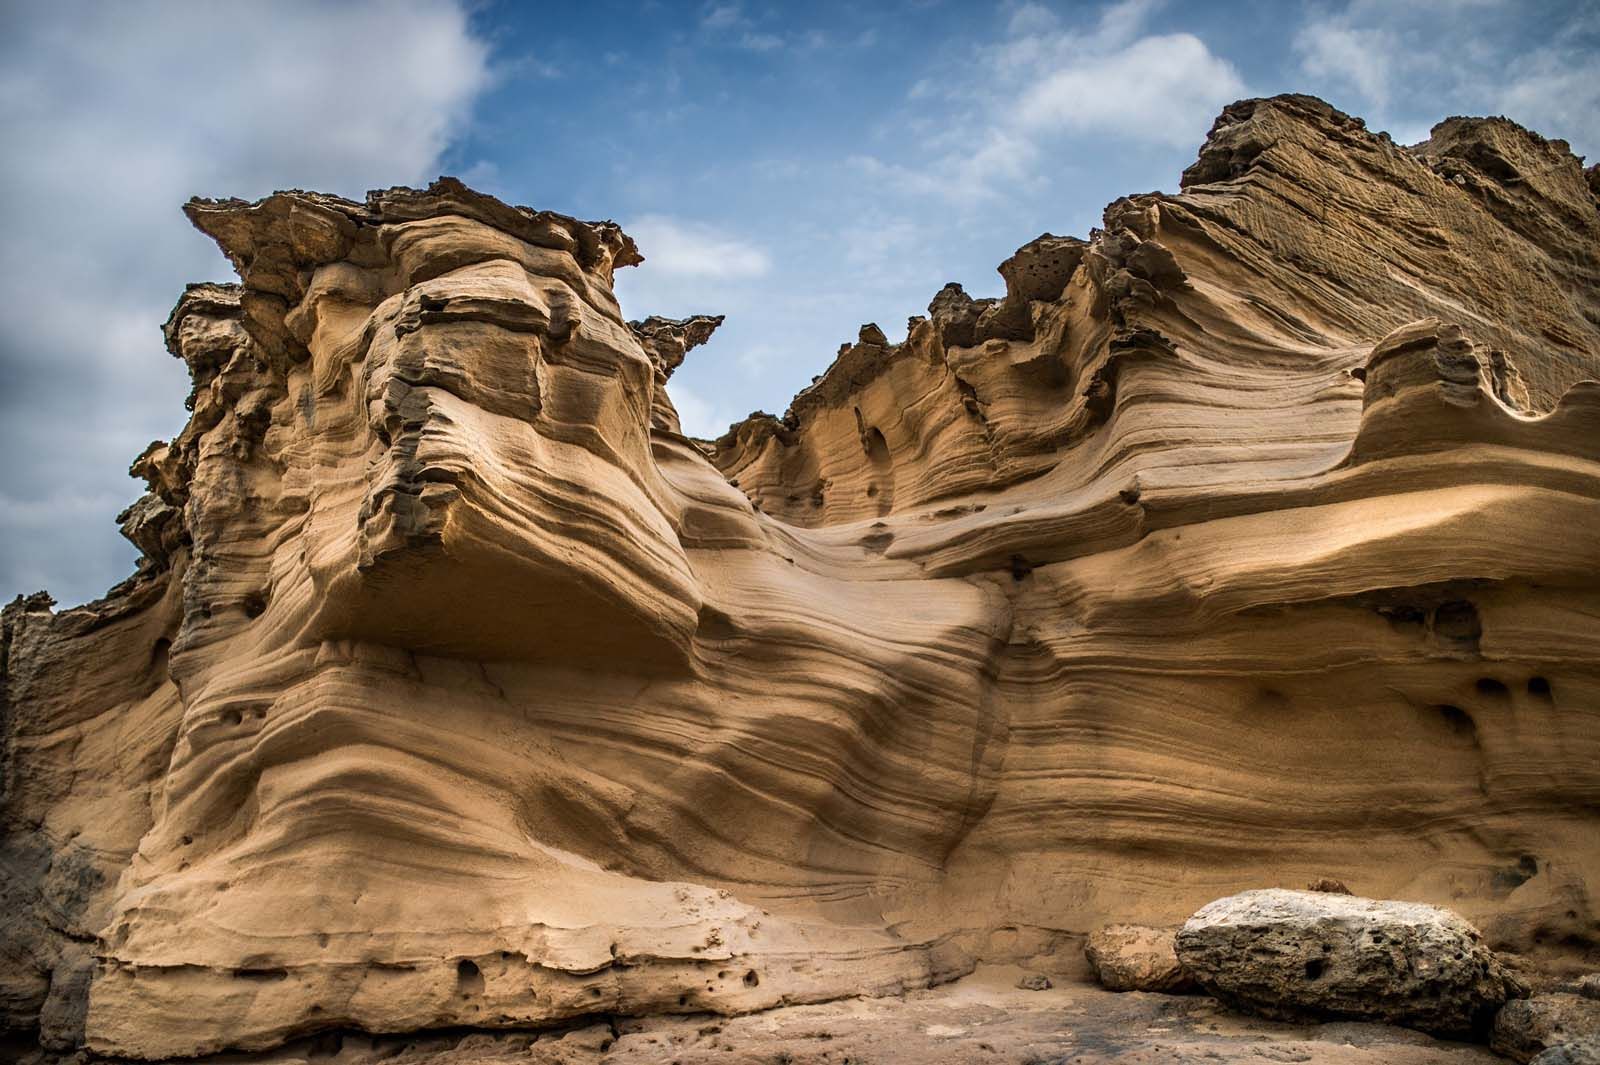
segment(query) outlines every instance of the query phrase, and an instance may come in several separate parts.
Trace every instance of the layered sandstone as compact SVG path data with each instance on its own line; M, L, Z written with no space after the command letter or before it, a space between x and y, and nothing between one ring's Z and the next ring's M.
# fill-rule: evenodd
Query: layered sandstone
M305 192L187 207L238 268L240 284L191 286L165 328L194 379L189 426L134 462L151 491L120 519L144 555L139 572L96 604L56 613L45 596L20 599L3 613L5 900L0 999L5 1023L54 1045L142 1059L268 1047L314 1031L529 1027L596 1015L726 1012L925 986L990 960L1077 974L1080 936L1109 921L1172 926L1218 895L1334 875L1362 894L1448 904L1501 947L1531 953L1594 949L1600 852L1600 232L1594 179L1566 149L1503 120L1449 119L1423 145L1403 149L1316 100L1287 96L1229 107L1175 194L1119 199L1089 240L1042 236L1001 266L1007 297L984 302L948 286L899 345L870 325L783 417L751 416L713 444L681 435L666 378L717 319L624 321L611 278L640 254L618 227L505 205L449 180L350 201Z

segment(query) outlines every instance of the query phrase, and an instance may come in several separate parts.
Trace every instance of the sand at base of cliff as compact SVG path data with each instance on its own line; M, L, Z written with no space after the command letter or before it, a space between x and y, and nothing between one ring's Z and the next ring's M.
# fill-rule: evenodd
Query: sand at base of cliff
M1280 1024L1232 1014L1209 997L1110 992L1074 981L1036 992L1016 987L1025 970L1012 966L985 966L958 983L902 996L780 1008L732 1018L709 1015L603 1019L587 1025L543 1032L437 1033L394 1038L331 1032L260 1055L224 1055L202 1061L259 1065L317 1062L327 1065L488 1065L513 1061L530 1065L712 1065L964 1065L975 1062L1083 1065L1154 1065L1313 1062L1323 1065L1468 1065L1501 1061L1483 1047L1438 1040L1401 1028L1356 1023Z

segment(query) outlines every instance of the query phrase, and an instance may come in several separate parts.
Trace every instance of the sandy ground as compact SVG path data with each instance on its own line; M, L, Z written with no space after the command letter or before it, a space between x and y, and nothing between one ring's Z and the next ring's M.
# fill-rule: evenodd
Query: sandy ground
M507 1061L538 1065L712 1065L952 1065L970 1063L1049 1065L1227 1065L1231 1063L1329 1063L1335 1065L1436 1065L1502 1062L1483 1047L1440 1041L1405 1029L1349 1022L1297 1027L1234 1015L1206 997L1114 993L1077 983L1034 992L1015 987L1022 969L989 966L956 984L895 998L846 1000L821 1005L788 1007L734 1018L703 1015L612 1020L562 1032L485 1034L446 1033L401 1039L330 1033L265 1055L222 1056L208 1061L320 1065L421 1065L496 1065Z

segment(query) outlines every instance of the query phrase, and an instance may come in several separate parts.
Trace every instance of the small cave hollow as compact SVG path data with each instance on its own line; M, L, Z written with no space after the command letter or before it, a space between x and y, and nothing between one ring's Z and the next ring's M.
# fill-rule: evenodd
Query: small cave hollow
M1462 737L1475 737L1476 731L1476 723L1472 716L1462 708L1451 704L1436 704L1433 708L1445 724L1453 734Z
M464 997L468 997L482 993L485 987L485 980L479 966L473 961L469 959L460 959L456 965L457 979L457 990Z
M1510 690L1506 684L1493 677L1479 677L1475 683L1475 689L1479 695L1489 698L1504 700L1510 698Z
M1483 632L1482 622L1477 608L1470 602L1462 600L1443 603L1436 607L1432 616L1432 628L1436 638L1476 652Z

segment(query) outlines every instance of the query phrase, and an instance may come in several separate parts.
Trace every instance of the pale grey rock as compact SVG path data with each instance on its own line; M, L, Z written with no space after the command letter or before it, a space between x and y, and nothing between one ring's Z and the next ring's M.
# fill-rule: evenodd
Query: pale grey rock
M1206 990L1235 1008L1285 1020L1338 1017L1398 1024L1442 1035L1462 1036L1483 1033L1505 1001L1527 994L1525 985L1485 946L1478 931L1451 911L1418 903L1374 900L1336 894L1273 889L1252 891L1215 901L1198 911L1176 934L1176 953L1185 970Z
M1520 1062L1530 1062L1543 1051L1581 1040L1600 1040L1600 1002L1567 992L1551 992L1508 1003L1496 1016L1490 1040L1491 1048L1498 1053Z

